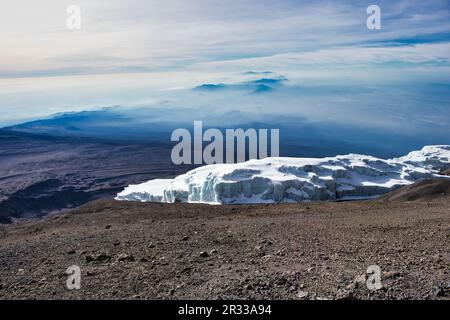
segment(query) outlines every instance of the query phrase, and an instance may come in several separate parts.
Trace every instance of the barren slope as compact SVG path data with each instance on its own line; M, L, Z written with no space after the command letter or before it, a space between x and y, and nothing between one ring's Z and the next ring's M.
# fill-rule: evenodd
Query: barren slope
M90 299L114 298L176 299L256 298L295 299L302 297L308 299L326 298L397 299L420 298L449 299L450 197L440 197L429 201L403 202L370 201L281 205L221 206L100 201L88 204L67 214L2 227L0 234L0 298ZM366 272L367 267L376 264L381 266L383 290L371 291L353 280ZM77 291L67 291L65 269L74 264L82 268L82 289Z

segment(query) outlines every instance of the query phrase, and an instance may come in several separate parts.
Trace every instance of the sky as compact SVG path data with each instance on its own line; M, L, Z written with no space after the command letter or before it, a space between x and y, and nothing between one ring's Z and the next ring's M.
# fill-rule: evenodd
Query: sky
M0 13L0 126L43 117L59 112L89 110L110 106L141 107L199 108L206 113L237 110L256 113L294 115L318 123L347 123L359 126L444 137L449 136L450 108L450 0L420 1L409 0L387 1L368 1L232 0L228 1L184 0L44 0L36 1L16 0L2 3ZM381 30L369 30L366 25L367 6L377 4L381 10ZM81 10L81 29L69 30L66 25L68 5L77 5ZM272 79L268 91L259 86L265 79ZM200 87L206 84L221 86Z

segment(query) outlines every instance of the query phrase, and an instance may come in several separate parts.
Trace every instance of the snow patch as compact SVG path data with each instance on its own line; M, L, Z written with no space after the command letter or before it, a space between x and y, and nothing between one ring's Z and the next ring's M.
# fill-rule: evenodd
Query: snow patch
M324 158L293 158L281 157L252 160L243 163L207 165L188 172L173 179L156 179L137 185L130 185L117 195L116 200L167 202L182 202L220 204L230 204L295 202L325 200L365 199L375 197L399 187L413 183L418 180L439 176L439 171L450 167L450 146L445 145L425 146L421 151L414 151L403 157L386 160L364 155L353 154Z

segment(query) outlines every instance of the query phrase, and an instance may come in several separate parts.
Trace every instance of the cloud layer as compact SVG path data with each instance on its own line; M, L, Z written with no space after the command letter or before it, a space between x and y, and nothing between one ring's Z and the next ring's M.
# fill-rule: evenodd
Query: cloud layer
M450 10L448 1L378 1L382 15L382 30L366 29L366 8L371 3L363 1L341 1L257 0L231 1L205 0L186 1L182 0L113 0L109 1L91 0L51 0L33 1L17 0L3 4L0 25L2 48L0 54L0 124L9 124L22 119L31 119L62 111L91 109L113 105L195 107L211 110L218 108L258 110L298 115L316 121L352 121L361 124L406 128L400 124L415 123L423 126L449 120L449 96L448 92L450 64ZM66 28L66 7L73 3L81 7L82 30L70 31ZM262 79L274 79L277 75L289 79L280 83L256 83ZM197 91L191 92L194 87L216 92L208 95ZM267 93L264 98L250 93Z

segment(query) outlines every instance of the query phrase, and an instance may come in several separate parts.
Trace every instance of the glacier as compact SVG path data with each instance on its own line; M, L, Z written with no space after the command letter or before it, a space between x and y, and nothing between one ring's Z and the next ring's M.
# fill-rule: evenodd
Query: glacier
M234 164L216 164L203 166L171 179L157 179L136 185L130 185L116 196L116 200L148 202L147 201L172 203L179 202L218 204L245 204L316 201L323 200L346 200L365 199L379 196L396 188L413 183L418 180L436 177L449 178L438 174L443 170L450 168L450 145L424 146L420 151L414 151L402 157L387 160L365 155L352 154L323 158L302 158L274 157Z

